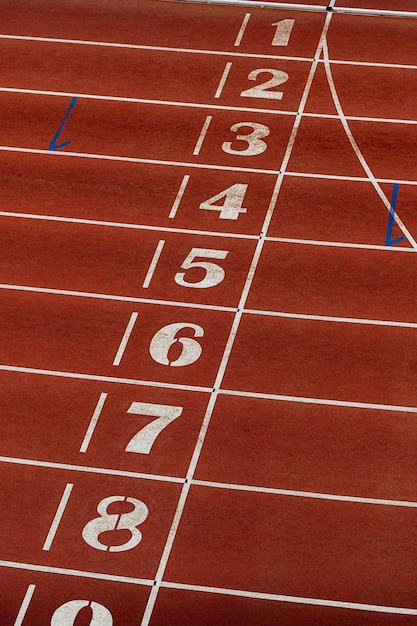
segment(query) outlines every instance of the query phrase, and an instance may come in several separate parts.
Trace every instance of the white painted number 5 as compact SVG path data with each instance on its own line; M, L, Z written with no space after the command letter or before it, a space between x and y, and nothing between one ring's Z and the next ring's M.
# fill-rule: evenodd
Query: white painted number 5
M236 137L236 141L244 142L248 146L240 149L232 148L232 142L224 142L222 148L224 152L235 155L248 156L252 156L262 154L267 148L267 143L262 139L270 134L270 130L267 126L253 122L240 122L233 125L230 129L233 132L237 132L242 128L251 128L254 130L250 133L244 134L238 134Z
M194 282L185 280L186 272L180 272L175 275L174 279L177 284L185 287L194 288L209 288L217 285L222 282L225 276L225 272L223 268L216 263L205 261L195 260L197 257L215 259L225 259L229 251L198 248L192 248L192 249L180 267L187 270L194 268L200 268L204 270L205 275L201 280Z

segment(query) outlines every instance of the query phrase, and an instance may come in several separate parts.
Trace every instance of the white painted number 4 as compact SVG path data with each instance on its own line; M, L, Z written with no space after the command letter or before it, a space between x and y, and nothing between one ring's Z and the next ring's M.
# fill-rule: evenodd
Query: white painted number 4
M236 183L205 201L200 204L199 208L204 210L219 211L220 214L219 219L238 220L240 213L247 213L247 208L243 207L243 203L248 186L247 184ZM224 198L223 204L216 204L216 203Z

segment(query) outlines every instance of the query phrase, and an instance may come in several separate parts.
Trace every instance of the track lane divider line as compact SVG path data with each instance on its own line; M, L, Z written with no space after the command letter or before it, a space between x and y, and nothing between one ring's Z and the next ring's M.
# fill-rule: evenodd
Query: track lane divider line
M4 211L0 211L0 217L9 217L19 219L31 219L41 221L46 221L86 225L110 227L135 230L141 230L153 232L161 232L199 235L242 239L257 240L259 236L242 233L237 233L217 231L204 231L184 228L155 226L122 222L115 222L62 216ZM184 191L182 189L181 198Z
M0 364L0 371L49 376L53 377L121 384L126 384L136 386L149 386L163 389L165 388L206 393L213 394L213 388L178 384L161 381L143 380L73 372L11 365L4 364ZM246 397L289 402L335 406L394 411L410 413L417 413L417 407L399 405L379 404L363 402L338 400L297 396L292 396L250 391L223 389L217 389L216 393L222 395L229 395L241 397Z
M100 395L92 416L85 435L80 448L80 453L86 453L90 442L97 424L99 418L108 395L107 393L103 392Z
M117 352L113 361L113 366L119 366L123 356L138 316L138 312L132 312L129 320L123 335L119 346Z
M191 162L171 161L112 155L88 153L82 153L67 151L50 151L41 149L25 148L14 146L0 146L0 152L6 152L30 154L49 155L51 158L56 157L64 157L81 158L142 164L170 166L221 171L243 172L252 173L267 174L275 176L279 174L280 171L257 168L252 168L210 164Z
M67 483L61 498L49 531L43 546L41 550L49 551L57 532L58 528L63 516L71 494L74 485L71 483Z
M223 483L216 481L199 480L193 479L192 483L193 485L213 488L247 492L262 493L280 496L295 497L332 501L336 501L360 504L368 504L384 506L394 506L408 508L417 508L417 501L396 500L377 498L353 496L294 490L281 489L247 485L230 483Z
M36 584L30 584L28 587L24 597L17 616L13 626L22 626L25 617L31 601L36 588Z
M91 46L99 46L103 47L166 52L192 54L198 54L212 56L223 56L262 59L282 60L305 61L312 63L313 59L308 57L297 57L281 55L274 55L251 53L244 53L233 51L228 51L204 49L183 48L136 44L132 44L86 40L54 38L34 36L30 36L6 34L0 34L0 39L64 44Z
M333 101L346 135L356 156L386 208L391 212L391 203L380 186L357 143L353 135L343 110L334 81L329 59L329 53L326 39L323 46L323 56L325 69L328 83L331 93ZM397 224L413 248L417 250L417 243L402 221L396 213L394 218Z
M112 468L96 467L88 465L70 464L66 463L52 462L34 459L30 459L15 457L0 456L0 463L5 463L33 467L47 468L51 469L64 470L72 472L89 473L110 476L116 476L126 478L143 479L156 481L182 484L185 478L170 476L116 469Z
M189 493L190 487L200 455L207 431L230 356L256 270L264 244L269 225L274 211L280 189L284 178L284 174L290 158L308 96L332 14L328 13L325 19L315 56L308 75L300 102L297 115L294 122L271 197L269 205L261 230L261 235L256 247L241 295L239 303L226 344L210 398L187 474L187 478L182 490L174 517L155 577L155 582L150 594L140 626L149 626L155 604L168 562Z
M379 605L374 605L343 601L312 598L297 596L291 596L244 590L246 591L239 590L178 583L174 582L162 581L161 587L172 589L178 589L218 594L276 601L310 605L332 607L384 613L411 615L417 615L417 609Z
M246 13L244 17L240 28L235 41L234 43L234 47L239 47L242 39L251 15L250 13Z

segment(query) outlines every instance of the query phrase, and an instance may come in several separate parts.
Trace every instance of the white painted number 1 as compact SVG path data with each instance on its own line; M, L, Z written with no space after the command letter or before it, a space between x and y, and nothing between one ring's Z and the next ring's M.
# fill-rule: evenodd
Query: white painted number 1
M291 34L295 21L294 19L285 19L271 25L277 27L275 33L272 43L273 46L287 46L290 38Z
M84 600L72 600L58 607L52 616L51 623L50 621L51 626L74 626L78 615L83 608L90 607L92 614L89 624L89 626L113 626L113 620L112 615L108 609L97 602Z

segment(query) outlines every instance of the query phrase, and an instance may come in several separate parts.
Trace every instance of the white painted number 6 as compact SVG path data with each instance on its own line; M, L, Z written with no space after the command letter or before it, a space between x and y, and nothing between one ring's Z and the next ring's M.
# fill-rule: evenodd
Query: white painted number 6
M178 367L189 365L197 361L202 353L201 345L192 337L177 337L177 333L184 329L191 328L194 332L194 337L202 337L204 333L203 327L190 323L174 323L166 326L159 330L154 336L150 344L149 353L155 361L163 365ZM169 361L169 352L172 346L178 342L182 347L180 355L173 361Z
M102 605L95 602L90 602L86 600L72 600L58 607L52 616L51 621L51 626L74 626L77 617L83 608L90 607L92 614L92 616L88 626L113 626L113 619L109 610Z
M237 132L242 128L252 128L253 132L246 134L241 134L236 136L236 140L247 143L247 148L239 149L232 148L232 142L224 142L222 146L223 151L230 154L245 156L253 156L263 153L267 148L267 144L262 139L270 134L270 129L266 126L258 123L250 122L240 122L233 125L230 129L233 132Z
M88 522L83 529L82 536L86 543L97 550L113 552L118 552L130 550L136 547L142 539L142 534L137 527L145 521L149 512L147 506L141 501L133 497L117 496L109 496L100 501L97 507L98 517ZM131 536L129 540L118 545L110 546L101 542L98 537L104 532L113 530L126 530L130 532ZM115 502L127 502L134 507L132 511L125 513L108 513L108 507Z

